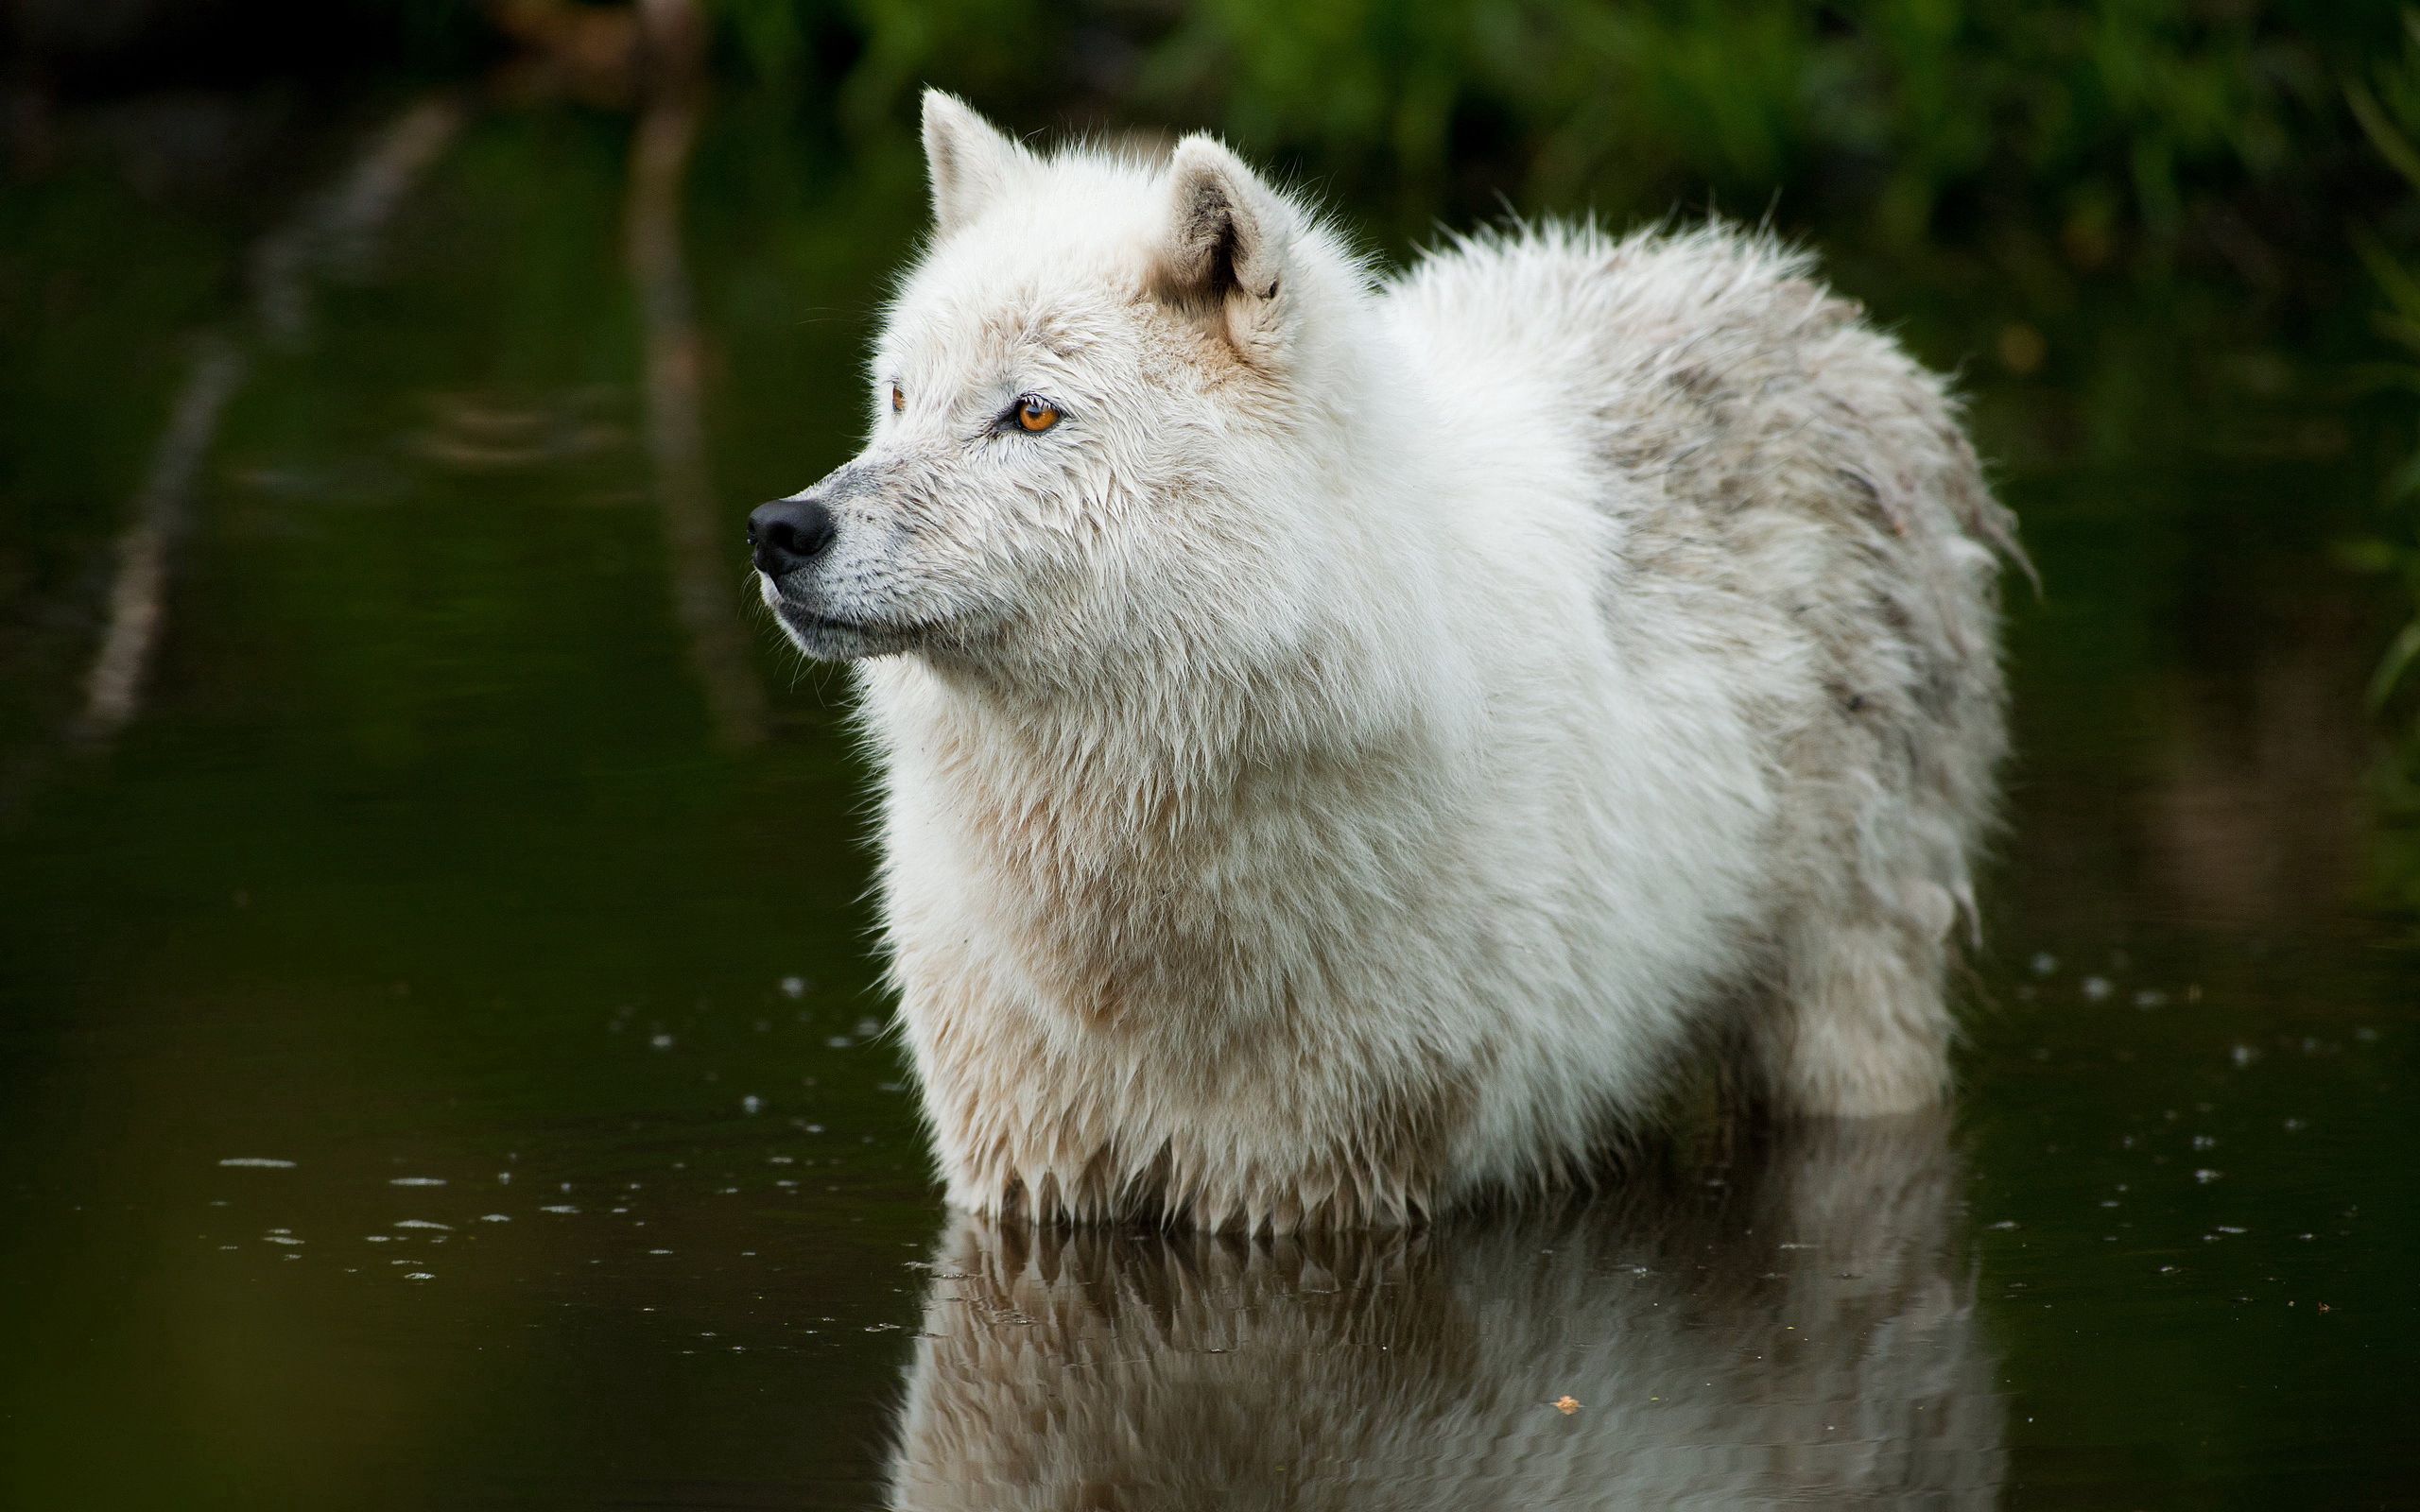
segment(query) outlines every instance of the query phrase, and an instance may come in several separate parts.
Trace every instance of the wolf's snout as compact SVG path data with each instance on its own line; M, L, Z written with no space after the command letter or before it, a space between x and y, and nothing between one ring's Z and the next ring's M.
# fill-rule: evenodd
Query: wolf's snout
M837 531L829 508L811 498L786 498L762 505L751 513L748 534L755 568L774 578L807 566L829 546Z

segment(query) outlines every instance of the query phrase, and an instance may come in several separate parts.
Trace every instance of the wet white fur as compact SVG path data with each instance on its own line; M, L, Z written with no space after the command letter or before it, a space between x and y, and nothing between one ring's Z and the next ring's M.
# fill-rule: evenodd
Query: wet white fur
M874 421L864 454L818 486L838 527L827 556L763 589L804 648L859 662L863 722L881 767L884 931L950 1201L964 1209L1269 1228L1396 1222L1571 1171L1646 1121L1695 1058L1734 1055L1757 1096L1785 1114L1872 1114L1931 1104L1945 1091L1945 963L2003 744L1995 584L2007 532L1941 385L1770 240L1715 228L1619 238L1559 224L1462 241L1381 281L1307 210L1204 137L1158 163L1081 147L1038 156L937 94L925 114L938 227L901 287L871 369ZM999 420L1028 393L1063 416L1039 436Z

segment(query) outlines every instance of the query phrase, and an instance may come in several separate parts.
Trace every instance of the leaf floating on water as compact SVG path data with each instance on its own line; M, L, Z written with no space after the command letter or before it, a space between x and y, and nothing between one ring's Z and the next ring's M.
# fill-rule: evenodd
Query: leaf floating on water
M1556 1400L1552 1404L1558 1411L1566 1416L1574 1415L1582 1404L1572 1397L1566 1394Z

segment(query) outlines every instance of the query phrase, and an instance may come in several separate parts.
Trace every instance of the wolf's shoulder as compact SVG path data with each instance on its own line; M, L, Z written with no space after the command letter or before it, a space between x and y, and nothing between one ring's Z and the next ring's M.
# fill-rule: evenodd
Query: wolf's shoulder
M1927 535L1963 535L2014 557L2012 522L1990 498L1948 385L1817 277L1812 255L1770 234L1716 222L1612 235L1589 224L1547 222L1457 239L1407 270L1385 294L1409 348L1427 356L1435 372L1513 384L1559 433L1579 439L1605 478L1645 485L1607 495L1653 501L1663 526L1683 532L1790 515L1824 520L1838 546L1861 538L1895 555Z
M1772 235L1715 221L1686 227L1656 226L1616 236L1592 223L1548 220L1454 237L1389 282L1383 293L1392 314L1415 340L1467 361L1501 356L1570 378L1607 382L1692 360L1724 365L1789 360L1807 344L1862 327L1860 307L1815 281L1812 255Z

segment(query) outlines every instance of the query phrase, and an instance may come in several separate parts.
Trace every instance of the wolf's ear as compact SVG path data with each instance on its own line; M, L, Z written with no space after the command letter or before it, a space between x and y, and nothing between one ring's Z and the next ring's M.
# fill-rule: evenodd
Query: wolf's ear
M1289 260L1297 232L1297 212L1230 150L1208 136L1187 136L1175 149L1170 165L1170 220L1159 255L1157 280L1162 297L1216 318L1230 341L1247 357L1274 357L1283 334Z
M937 230L944 235L972 221L1032 160L1026 150L957 98L937 89L927 89L923 96L922 129Z

